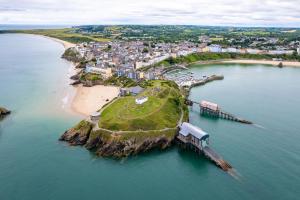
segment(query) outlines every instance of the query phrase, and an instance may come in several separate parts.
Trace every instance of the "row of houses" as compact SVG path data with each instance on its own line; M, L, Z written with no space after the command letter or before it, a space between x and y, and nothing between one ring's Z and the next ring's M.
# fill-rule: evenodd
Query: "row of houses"
M263 50L247 48L242 48L240 49L232 47L224 48L223 49L221 45L208 45L210 46L203 47L200 51L200 52L204 52L221 53L230 53L251 54L262 54L277 55L281 55L285 54L290 55L294 53L294 50ZM298 53L300 54L299 51Z
M126 42L120 41L116 41L112 42L96 42L84 43L76 45L75 50L86 60L91 61L86 65L85 72L88 73L94 73L102 75L104 78L108 78L114 75L119 76L123 76L137 80L143 79L152 80L157 78L162 73L155 69L149 70L146 72L142 72L138 69L154 65L168 58L172 57L185 56L194 53L208 52L217 53L264 54L276 55L287 54L293 54L294 50L262 50L249 48L241 49L233 47L224 48L220 45L215 44L211 45L207 45L206 43L198 44L187 42L182 42L178 44L172 43L159 43L153 44L149 42L135 41ZM300 55L300 47L296 50ZM205 37L201 40L208 40Z

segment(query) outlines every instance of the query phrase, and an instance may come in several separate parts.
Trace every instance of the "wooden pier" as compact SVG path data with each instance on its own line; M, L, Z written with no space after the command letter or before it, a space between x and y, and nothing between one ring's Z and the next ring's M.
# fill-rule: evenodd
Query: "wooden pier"
M205 115L217 118L221 118L224 119L238 122L246 124L252 124L252 122L244 119L242 119L230 113L223 111L217 104L206 101L203 101L200 103L193 101L187 99L186 102L187 105L192 106L194 105L192 104L198 104L200 107L200 113L201 115Z
M199 154L203 154L204 155L219 167L226 172L233 168L233 167L220 156L210 147L208 146L209 140L209 134L203 131L203 130L188 123L184 122L180 127L180 128L179 132L177 136L177 140L180 146L184 148L188 148L194 151Z
M226 171L230 171L228 170L232 169L232 166L220 156L211 148L208 146L207 146L203 148L203 151L204 155L217 165L219 167L223 170Z

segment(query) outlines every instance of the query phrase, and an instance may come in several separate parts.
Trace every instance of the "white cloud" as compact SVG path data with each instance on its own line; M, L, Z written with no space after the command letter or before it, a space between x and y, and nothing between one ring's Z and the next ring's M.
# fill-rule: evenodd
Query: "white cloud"
M188 0L0 0L0 24L185 24L208 25L235 25L258 26L289 26L300 27L300 0L264 0Z

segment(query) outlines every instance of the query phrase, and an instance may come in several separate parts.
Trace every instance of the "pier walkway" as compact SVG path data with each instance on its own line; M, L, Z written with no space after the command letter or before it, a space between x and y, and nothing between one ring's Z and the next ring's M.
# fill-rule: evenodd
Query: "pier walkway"
M198 104L200 108L200 114L202 115L206 115L214 117L219 118L225 119L242 123L247 124L253 124L252 122L241 118L237 117L234 115L221 109L217 104L206 101L198 102L192 101L188 99L186 101L186 105L193 106L193 104Z
M205 146L203 149L203 151L204 155L208 158L218 166L225 171L227 171L233 168L232 167L228 162L227 162L220 156L211 148L209 146Z
M188 148L200 154L203 154L214 163L223 170L227 172L232 169L232 166L227 162L220 156L210 147L208 145L209 138L209 134L204 131L201 129L189 123L185 122L180 126L179 134L176 137L179 144L185 148Z

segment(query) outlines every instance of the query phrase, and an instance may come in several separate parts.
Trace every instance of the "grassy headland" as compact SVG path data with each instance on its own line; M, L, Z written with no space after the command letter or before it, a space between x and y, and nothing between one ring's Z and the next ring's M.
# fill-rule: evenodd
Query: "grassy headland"
M137 96L126 96L118 99L104 107L101 113L100 119L97 125L95 124L93 129L90 129L91 123L86 121L81 122L77 125L64 133L60 139L75 145L85 145L87 149L93 149L99 155L104 156L121 157L147 151L154 148L163 149L170 146L177 132L177 124L182 121L187 121L188 117L188 109L184 102L184 96L176 84L170 81L154 80L156 81L148 81L144 84L145 90ZM136 104L135 99L143 96L148 97L148 101L140 105ZM88 133L84 130L90 130Z
M99 127L115 131L125 131L148 130L158 130L166 128L172 128L176 127L181 115L181 108L183 105L183 98L178 87L171 82L163 81L151 81L150 84L142 93L137 96L130 96L124 97L119 99L108 107L103 110L99 123ZM141 105L135 104L135 99L144 96L148 97L148 101Z
M76 33L74 28L66 28L64 29L45 29L25 30L4 30L0 31L0 35L2 33L17 33L34 34L46 36L55 38L66 41L72 43L78 43L95 41L96 42L103 42L110 41L110 39L104 37L103 35L99 34L90 34Z

